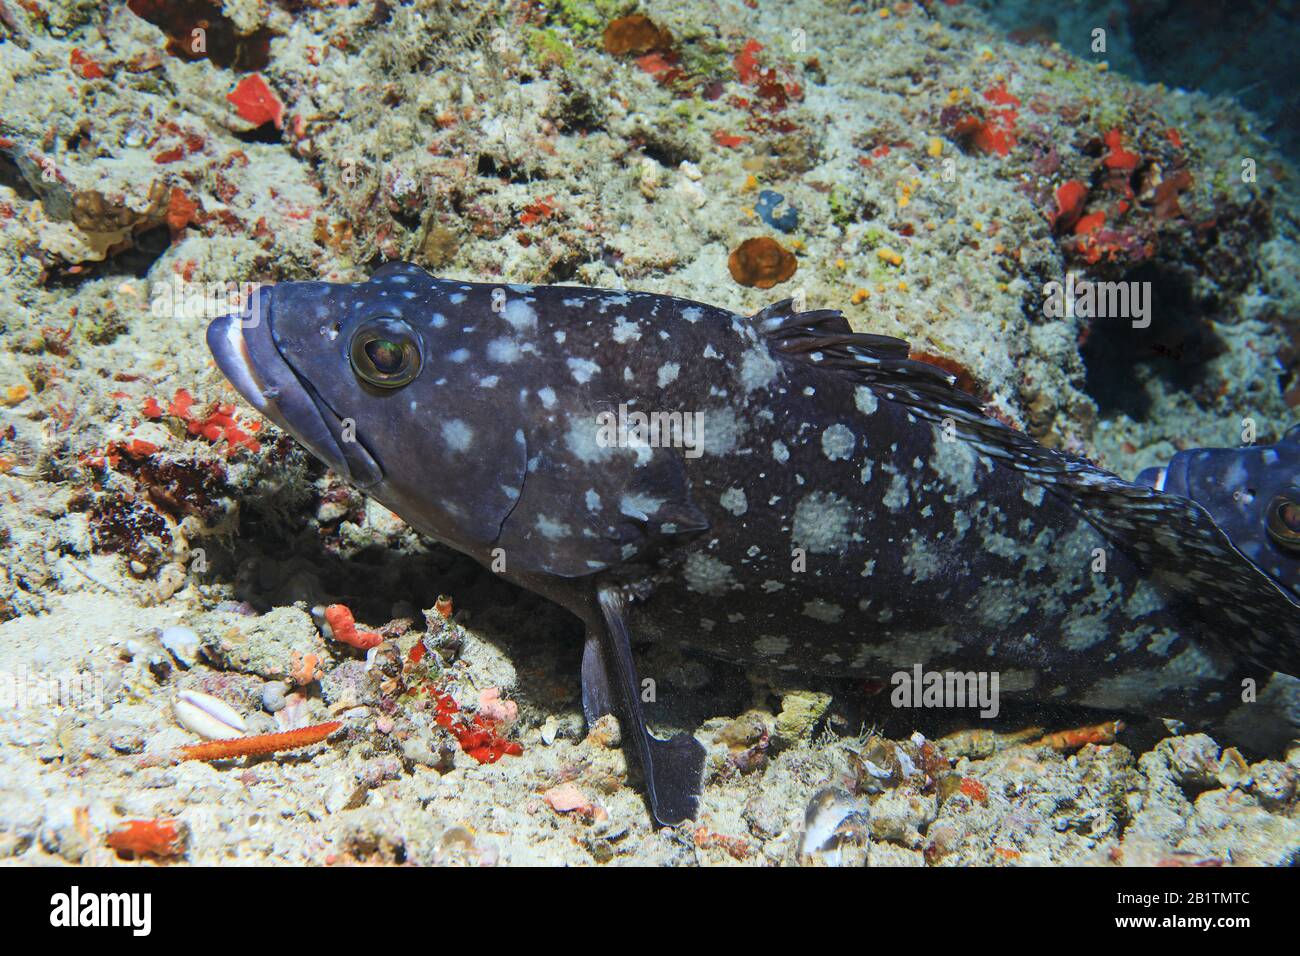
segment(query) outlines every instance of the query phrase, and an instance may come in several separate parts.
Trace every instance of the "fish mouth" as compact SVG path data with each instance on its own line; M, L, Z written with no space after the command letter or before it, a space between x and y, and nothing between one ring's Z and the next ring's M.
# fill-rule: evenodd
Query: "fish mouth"
M211 322L206 333L207 344L220 370L245 400L264 416L295 438L337 473L360 488L369 488L383 478L382 468L357 439L344 440L342 420L285 359L276 345L271 327L272 289L259 288L243 312L219 316Z

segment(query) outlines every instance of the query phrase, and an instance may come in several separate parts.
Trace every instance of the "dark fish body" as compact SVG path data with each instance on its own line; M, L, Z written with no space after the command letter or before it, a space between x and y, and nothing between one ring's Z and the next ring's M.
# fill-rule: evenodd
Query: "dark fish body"
M1300 452L1300 425L1292 427L1277 444L1230 449L1196 448L1177 453L1164 468L1147 469L1136 479L1167 493L1188 497L1204 507L1234 544L1247 557L1293 595L1300 594Z
M288 283L263 292L258 315L214 321L208 340L221 367L246 397L344 475L417 528L575 612L589 627L582 675L587 716L613 709L632 722L655 813L667 823L691 814L698 789L699 746L684 735L665 743L645 734L629 637L651 638L778 670L881 677L919 665L928 670L999 671L1004 692L1148 715L1198 718L1237 702L1242 676L1299 671L1300 609L1282 586L1237 549L1204 506L1054 453L989 418L938 369L909 359L905 342L851 331L838 312L793 312L786 302L749 317L669 296L566 287L479 284L437 279L412 266L390 265L360 284ZM414 375L383 378L401 360L415 365ZM637 434L636 412L663 427Z

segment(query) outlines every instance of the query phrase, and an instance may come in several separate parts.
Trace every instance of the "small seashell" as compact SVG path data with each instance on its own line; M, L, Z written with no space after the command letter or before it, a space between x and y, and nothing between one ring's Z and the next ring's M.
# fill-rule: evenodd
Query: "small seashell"
M868 816L867 805L846 792L838 789L822 789L814 795L805 812L805 823L798 849L799 858L804 858L823 853L829 854L823 862L838 866L842 861L839 851L843 843L860 843L865 841L864 827Z
M294 692L287 695L283 707L274 714L275 720L282 730L286 731L296 729L306 725L306 698L300 693Z
M554 715L549 715L539 730L543 744L547 746L552 745L555 741L559 727L559 723Z
M194 630L183 626L171 626L162 631L160 638L162 645L183 665L188 668L197 663L200 646L200 638Z
M261 701L264 708L271 713L276 713L285 707L288 687L284 681L269 681L263 687L261 694Z
M174 704L174 710L177 721L184 728L207 739L232 739L242 736L246 729L244 720L233 708L212 696L194 691L182 691Z
M901 769L902 775L906 777L916 775L918 770L915 764L907 753L900 747L896 745L895 752Z

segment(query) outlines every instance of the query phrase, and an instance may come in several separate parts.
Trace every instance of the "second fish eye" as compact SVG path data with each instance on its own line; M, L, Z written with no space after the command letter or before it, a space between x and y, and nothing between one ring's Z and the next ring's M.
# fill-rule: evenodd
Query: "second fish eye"
M1291 488L1278 494L1271 499L1265 514L1266 528L1271 539L1280 546L1289 550L1300 550L1300 489Z
M408 324L399 318L374 318L361 325L352 336L349 350L351 363L355 373L366 382L379 388L396 388L408 383L418 375L421 365L421 354L416 336Z

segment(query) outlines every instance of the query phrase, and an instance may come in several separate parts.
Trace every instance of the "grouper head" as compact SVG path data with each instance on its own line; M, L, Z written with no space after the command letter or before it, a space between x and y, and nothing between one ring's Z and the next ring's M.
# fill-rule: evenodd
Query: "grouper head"
M455 284L434 279L413 266L384 266L366 283L293 282L260 288L243 313L216 318L207 330L207 343L221 371L252 406L295 438L341 476L394 511L420 531L475 556L490 548L519 496L527 463L522 433L501 421L501 410L488 404L472 370L457 362L458 340L473 331L461 327L448 303L455 300Z
M1206 509L1238 550L1294 595L1300 595L1300 425L1296 425L1276 445L1235 448L1199 448L1178 452L1165 467L1145 469L1137 481L1167 492L1190 498Z

